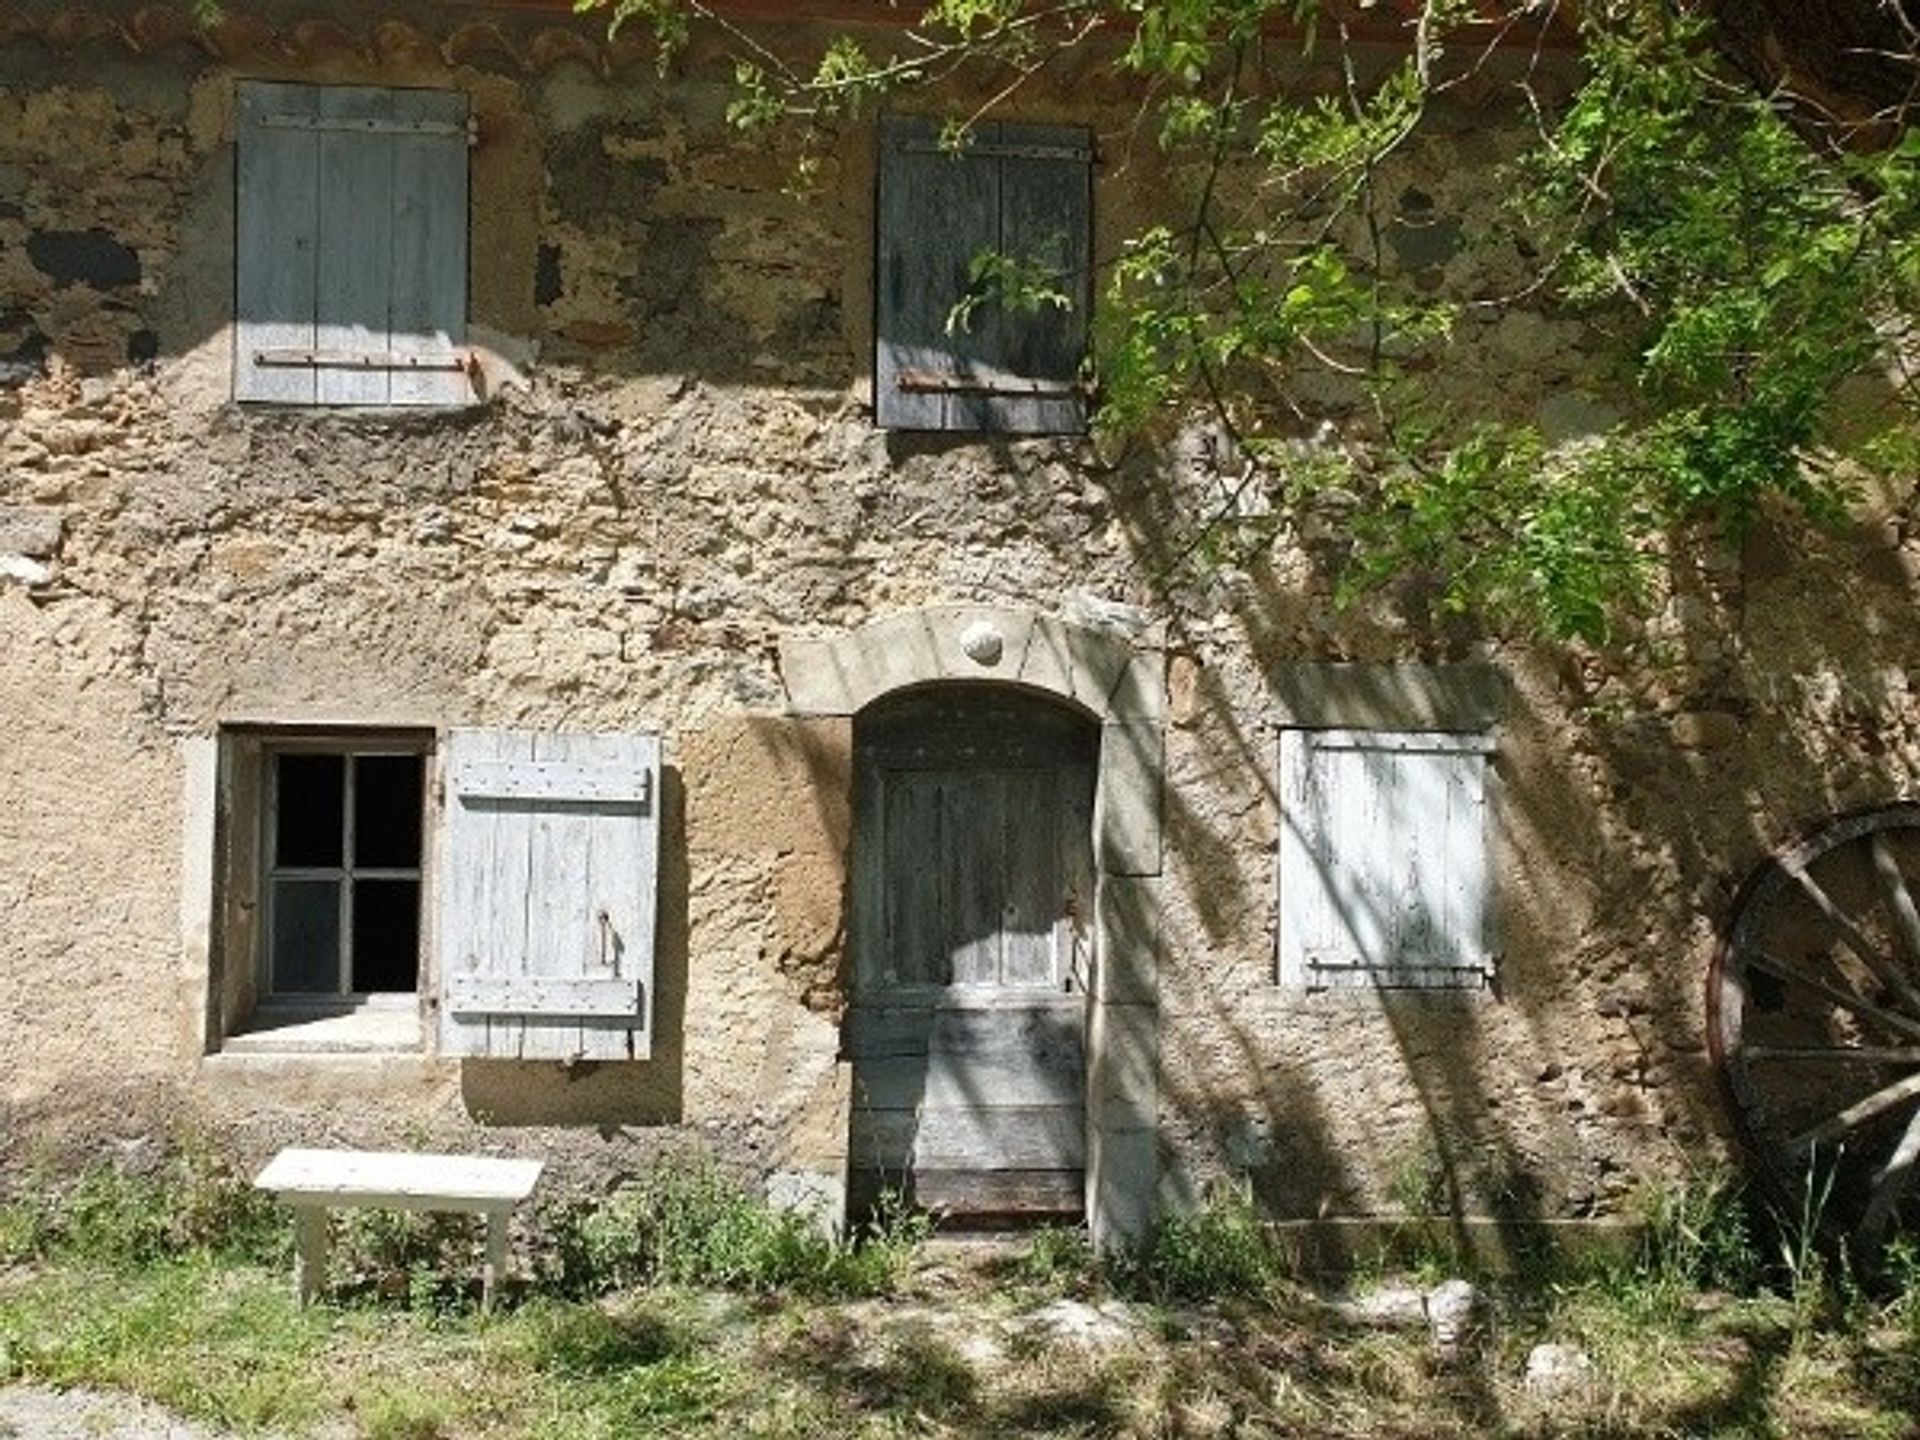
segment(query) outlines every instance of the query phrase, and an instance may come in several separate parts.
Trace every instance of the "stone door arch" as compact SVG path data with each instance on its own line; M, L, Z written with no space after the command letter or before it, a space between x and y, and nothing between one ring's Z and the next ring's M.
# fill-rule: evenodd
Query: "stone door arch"
M1165 721L1164 653L1115 633L1020 608L943 606L904 612L834 636L783 639L779 653L790 713L848 720L871 703L903 690L929 685L1001 684L1039 692L1075 708L1099 725L1093 827L1095 964L1089 992L1086 1075L1086 1215L1097 1244L1121 1242L1143 1235L1155 1214L1160 1174L1157 1132L1159 1064L1158 968L1161 939L1163 736Z

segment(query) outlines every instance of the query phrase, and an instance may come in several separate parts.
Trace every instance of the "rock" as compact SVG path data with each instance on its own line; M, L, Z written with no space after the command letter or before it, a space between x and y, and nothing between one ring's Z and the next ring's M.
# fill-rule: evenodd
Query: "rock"
M1674 743L1684 748L1702 750L1727 748L1739 743L1742 736L1742 726L1738 716L1724 711L1703 710L1683 712L1673 717L1670 728Z
M1523 1383L1526 1392L1532 1399L1547 1400L1569 1398L1590 1392L1597 1380L1597 1372L1590 1357L1577 1346L1555 1343L1541 1343L1529 1352Z
M1070 1299L1061 1299L1023 1317L1024 1326L1054 1339L1098 1350L1110 1349L1129 1343L1136 1337L1137 1323L1124 1305L1114 1301L1105 1302L1097 1306Z
M1433 1288L1424 1298L1424 1313L1430 1331L1433 1353L1440 1359L1452 1361L1469 1345L1477 1332L1482 1309L1482 1297L1476 1287L1464 1279L1452 1278Z
M22 555L12 554L0 554L0 580L12 580L31 586L45 585L52 577L52 567Z
M0 506L0 552L41 560L51 557L61 546L65 520L57 509L31 506Z
M1416 1328L1428 1323L1425 1295L1419 1289L1404 1285L1389 1285L1357 1297L1350 1297L1336 1302L1333 1308L1338 1316L1349 1323L1381 1328Z
M1136 636L1144 631L1149 621L1148 613L1141 607L1085 591L1075 591L1068 596L1063 608L1068 619L1092 628L1109 630L1130 637Z

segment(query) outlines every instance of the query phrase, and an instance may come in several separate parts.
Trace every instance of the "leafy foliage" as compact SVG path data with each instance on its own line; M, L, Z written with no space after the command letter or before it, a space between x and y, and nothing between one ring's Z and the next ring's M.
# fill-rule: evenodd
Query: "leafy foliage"
M1448 300L1394 263L1384 240L1395 203L1385 176L1427 132L1433 102L1465 83L1490 79L1492 39L1528 36L1553 5L1424 0L1410 19L1403 60L1364 64L1349 36L1348 8L1296 0L938 0L887 46L839 34L807 62L696 0L579 0L646 26L671 50L698 20L732 36L741 56L733 121L750 129L791 122L822 146L838 124L903 89L928 85L984 99L949 122L955 135L1014 97L1059 54L1099 43L1139 79L1141 121L1178 186L1165 210L1111 248L1092 330L1106 448L1164 437L1202 412L1229 436L1238 471L1219 474L1211 505L1168 497L1189 528L1168 547L1161 582L1173 587L1284 542L1332 498L1350 542L1339 592L1350 599L1410 570L1436 578L1445 606L1558 636L1603 640L1673 546L1708 522L1737 532L1763 507L1781 504L1822 522L1842 512L1852 481L1920 461L1920 401L1910 370L1920 300L1920 135L1910 133L1874 154L1842 149L1719 63L1709 28L1663 0L1602 0L1580 7L1577 90L1559 103L1537 84L1538 48L1521 74L1500 78L1513 100L1507 124L1533 124L1534 141L1511 175L1518 202L1494 228L1539 256L1535 280L1516 296ZM1618 423L1598 434L1550 437L1533 418L1439 400L1426 378L1445 365L1462 307L1575 319L1615 346ZM997 290L1044 305L1058 294L1017 257L984 256L954 324ZM1308 454L1301 444L1330 390L1343 396L1345 444ZM1298 98L1279 77L1291 50L1339 77L1333 92Z

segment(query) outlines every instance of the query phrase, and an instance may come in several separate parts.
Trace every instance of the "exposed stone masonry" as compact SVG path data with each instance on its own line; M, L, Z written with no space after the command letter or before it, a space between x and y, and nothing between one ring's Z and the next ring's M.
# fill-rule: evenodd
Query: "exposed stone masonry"
M1219 492L1218 456L1198 440L1112 466L1079 440L995 444L876 431L867 398L871 136L852 128L809 199L786 193L791 157L726 127L724 78L600 75L557 41L523 68L428 44L209 49L182 37L128 53L125 23L97 41L0 40L0 806L0 1113L25 1137L211 1123L248 1144L429 1135L451 1144L537 1147L605 1165L690 1133L761 1173L811 1172L834 1163L847 1097L836 1032L844 985L847 729L843 718L795 719L780 650L933 604L990 607L1082 620L1134 606L1142 648L1165 647L1164 864L1153 905L1119 915L1156 955L1159 1165L1171 1198L1240 1172L1279 1214L1371 1213L1454 1203L1494 1215L1617 1215L1642 1180L1695 1165L1721 1132L1700 1033L1700 981L1734 884L1770 845L1835 809L1911 794L1920 748L1912 701L1915 547L1906 492L1869 497L1852 532L1819 536L1762 525L1740 547L1694 546L1635 651L1528 650L1427 614L1418 587L1342 612L1329 601L1338 522L1172 595L1150 586L1171 516L1200 512ZM235 721L659 729L670 772L656 1060L573 1075L556 1067L203 1063L203 977L182 963L181 742ZM472 324L485 401L448 414L380 415L240 409L228 400L232 247L231 88L234 75L466 87L474 96ZM1512 682L1497 755L1499 993L1483 999L1302 997L1274 984L1276 670L1290 661L1491 662ZM1495 217L1500 119L1485 111L1408 154L1393 252L1445 294L1500 290L1519 264ZM1576 429L1608 422L1603 358L1572 321L1521 311L1467 324L1434 380ZM1102 170L1101 225L1146 212L1167 180L1142 160ZM1040 117L1120 122L1125 99L1096 87L1036 97ZM1315 444L1365 443L1365 422L1332 387Z

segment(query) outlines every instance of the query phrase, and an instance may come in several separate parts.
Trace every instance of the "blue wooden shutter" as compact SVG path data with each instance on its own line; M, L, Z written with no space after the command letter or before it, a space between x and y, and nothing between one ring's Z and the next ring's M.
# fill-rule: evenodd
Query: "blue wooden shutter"
M1091 148L1085 130L995 122L980 124L958 156L941 146L939 123L918 117L886 117L880 127L876 263L876 419L886 428L1068 434L1086 428L1086 401L1080 385L1090 300ZM954 307L969 291L973 258L987 251L1046 261L1071 299L1071 308L1012 315L991 302L975 308L966 327L947 328Z
M1281 799L1279 965L1282 982L1306 987L1471 988L1485 984L1490 968L1484 795L1487 737L1467 734L1286 730L1281 736Z
M317 117L318 90L304 85L252 83L239 85L237 101L236 349L234 398L312 404L317 398L314 367L260 362L256 355L314 349L315 345L319 214L319 131L281 123L286 117Z
M659 825L659 748L654 736L454 730L445 751L445 823L440 881L442 1052L454 1055L528 1059L645 1059L650 1051Z
M449 405L472 398L458 349L465 339L467 244L466 96L452 92L248 83L239 87L236 290L235 398L312 404Z

